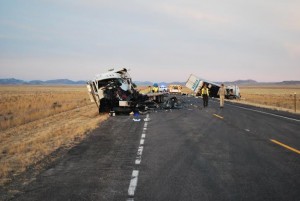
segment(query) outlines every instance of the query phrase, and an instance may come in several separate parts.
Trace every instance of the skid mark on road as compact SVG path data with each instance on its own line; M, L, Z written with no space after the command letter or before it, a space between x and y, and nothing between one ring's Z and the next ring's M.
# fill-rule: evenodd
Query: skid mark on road
M146 136L147 126L148 126L148 122L145 122L144 125L140 141L140 144L138 148L137 155L135 161L135 166L136 164L135 170L133 170L129 186L128 191L128 197L127 201L134 201L134 196L137 185L139 172L138 167L141 163L143 150L144 149L144 145ZM146 119L149 119L149 114L147 114Z
M300 154L300 151L294 148L280 142L276 140L272 139L270 139L270 141L285 148L298 154Z

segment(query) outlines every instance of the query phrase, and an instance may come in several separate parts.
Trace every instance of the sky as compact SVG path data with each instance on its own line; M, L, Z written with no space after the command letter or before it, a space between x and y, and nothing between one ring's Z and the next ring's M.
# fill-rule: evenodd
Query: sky
M14 78L26 80L46 80L55 79L88 80L93 79L96 74L103 73L112 68L129 68L133 80L159 82L186 81L191 74L213 81L231 81L243 79L252 79L262 82L272 82L288 80L300 80L300 0L226 0L150 0L4 0L0 0L0 78Z

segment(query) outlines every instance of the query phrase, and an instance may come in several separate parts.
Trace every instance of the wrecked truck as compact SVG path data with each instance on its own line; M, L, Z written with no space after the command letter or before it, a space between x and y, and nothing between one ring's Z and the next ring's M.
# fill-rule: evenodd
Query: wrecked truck
M123 68L118 70L110 69L108 72L96 75L95 79L87 81L87 87L91 101L95 103L98 107L99 113L113 112L118 113L128 113L137 111L139 112L143 112L147 110L147 105L144 103L150 98L146 95L142 95L134 88L134 84L126 68Z
M218 92L218 91L221 86L221 85L198 77L192 74L191 74L186 83L186 87L192 90L196 95L200 95L200 92L203 86L206 85L209 89L209 96L212 97L219 97ZM240 98L240 91L238 86L236 85L228 85L230 86L225 86L226 91L225 98L230 99L236 99Z

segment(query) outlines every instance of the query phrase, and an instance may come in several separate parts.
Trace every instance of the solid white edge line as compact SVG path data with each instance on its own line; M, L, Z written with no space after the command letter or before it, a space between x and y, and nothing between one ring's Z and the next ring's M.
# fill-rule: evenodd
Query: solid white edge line
M139 172L138 170L133 170L131 179L130 184L128 190L128 195L130 196L134 196L134 195L136 188L138 180L138 176Z
M227 105L239 108L246 110L247 110L260 113L264 114L268 114L269 115L278 117L294 121L300 122L300 120L298 119L291 118L279 115L278 115L271 113L261 111L253 109L247 108L241 106L237 106L232 104L227 104Z

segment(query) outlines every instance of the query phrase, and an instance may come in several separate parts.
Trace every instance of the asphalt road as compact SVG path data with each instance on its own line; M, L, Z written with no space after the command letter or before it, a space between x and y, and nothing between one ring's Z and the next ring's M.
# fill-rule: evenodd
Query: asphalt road
M184 103L184 108L175 110L157 110L141 117L141 122L135 122L131 116L118 116L109 118L84 141L72 149L55 163L40 174L35 181L24 187L23 191L12 200L88 200L167 201L190 201L247 200L256 201L277 200L300 201L300 116L283 113L236 104L225 103L225 109L220 109L217 100L210 100L207 108L202 108L202 99L191 97L179 97ZM148 117L150 121L142 121Z

